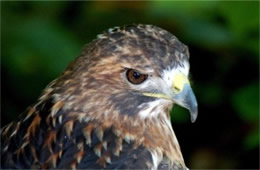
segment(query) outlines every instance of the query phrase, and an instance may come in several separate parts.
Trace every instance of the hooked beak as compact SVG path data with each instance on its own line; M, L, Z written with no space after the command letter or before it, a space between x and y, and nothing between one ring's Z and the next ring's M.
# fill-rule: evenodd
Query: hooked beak
M173 94L172 100L177 104L189 110L189 111L191 115L191 122L194 123L197 117L198 113L198 108L196 99L194 94L189 84L185 84L183 90L181 92L174 95Z
M197 101L195 96L192 90L189 82L186 76L182 74L178 74L174 79L174 82L172 88L173 93L172 95L172 99L174 102L175 103L189 110L189 111L191 115L191 122L194 123L196 119L198 114L198 110Z
M191 115L191 121L193 124L196 120L198 114L198 110L197 101L195 96L192 90L188 79L184 74L180 73L179 73L174 77L173 82L170 94L155 93L151 93L147 92L143 93L143 95L151 97L162 98L169 100L171 100L175 103L189 110L189 111Z

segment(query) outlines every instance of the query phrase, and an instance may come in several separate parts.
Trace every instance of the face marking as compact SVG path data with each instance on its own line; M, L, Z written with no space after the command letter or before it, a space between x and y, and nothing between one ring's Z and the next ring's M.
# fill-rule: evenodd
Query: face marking
M141 108L147 108L142 110L139 113L140 117L144 119L148 117L155 117L159 115L159 114L163 112L162 111L165 106L165 105L170 104L169 100L160 99L147 103L145 103L139 106Z
M159 94L155 93L143 93L143 95L153 97L165 99L169 100L172 99L168 96L167 95L158 93Z

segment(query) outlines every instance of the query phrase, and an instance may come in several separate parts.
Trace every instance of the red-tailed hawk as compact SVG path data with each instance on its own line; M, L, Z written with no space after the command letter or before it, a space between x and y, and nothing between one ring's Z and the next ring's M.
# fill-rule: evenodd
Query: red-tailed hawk
M187 46L181 43L175 36L160 28L150 25L132 25L110 29L85 47L79 57L66 69L64 73L47 86L38 100L14 121L1 129L1 168L20 168L24 169L31 168L88 169L186 169L179 145L170 122L170 111L175 103L190 110L192 123L197 118L197 103L188 80L189 64L189 54Z

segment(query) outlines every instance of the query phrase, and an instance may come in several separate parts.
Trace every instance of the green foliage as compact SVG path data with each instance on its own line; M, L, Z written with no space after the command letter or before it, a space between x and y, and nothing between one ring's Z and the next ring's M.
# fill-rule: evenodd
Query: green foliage
M9 57L4 58L4 62L7 66L16 65L13 69L14 72L29 74L33 74L34 70L38 70L42 72L47 75L57 75L61 73L65 68L68 64L71 61L78 55L81 47L74 37L68 33L65 29L54 23L44 18L36 17L36 18L25 20L21 23L16 23L20 26L17 29L14 25L10 25L10 27L5 26L3 32L8 34L9 38L4 36L4 38L8 38L9 43L4 46L6 46L3 53ZM3 21L3 24L7 23L7 21Z
M239 113L240 119L251 123L259 123L259 83L252 83L235 91L235 92L232 97L232 103L235 110L236 108L237 113Z
M241 119L252 126L249 131L248 135L245 137L244 142L244 147L247 149L252 149L258 147L259 147L259 84L258 82L256 83L252 83L235 91L235 92L232 97L232 103L238 114Z
M259 131L258 127L255 127L254 129L250 131L250 132L246 137L244 140L243 145L244 143L244 148L247 150L252 150L258 147L259 147L259 140L260 136L259 135Z
M247 1L240 1L235 4L231 2L229 2L221 3L220 7L220 11L224 14L227 21L229 27L232 32L235 42L240 48L245 48L253 52L257 55L259 54L259 37L259 24L259 2L255 1L245 2Z
M202 87L202 86L198 89L202 89L203 88L203 92L200 95L200 101L207 104L209 106L215 106L220 104L224 96L224 91L222 87L215 82L214 83L205 85Z
M189 122L190 120L190 114L188 110L181 107L177 105L175 105L172 110L171 113L171 121L175 123L182 123Z

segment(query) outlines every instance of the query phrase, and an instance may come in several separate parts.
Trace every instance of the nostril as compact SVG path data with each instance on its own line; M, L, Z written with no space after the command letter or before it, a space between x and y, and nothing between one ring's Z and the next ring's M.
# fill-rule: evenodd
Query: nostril
M179 90L181 89L176 86L174 86L174 89L177 91L181 91Z

